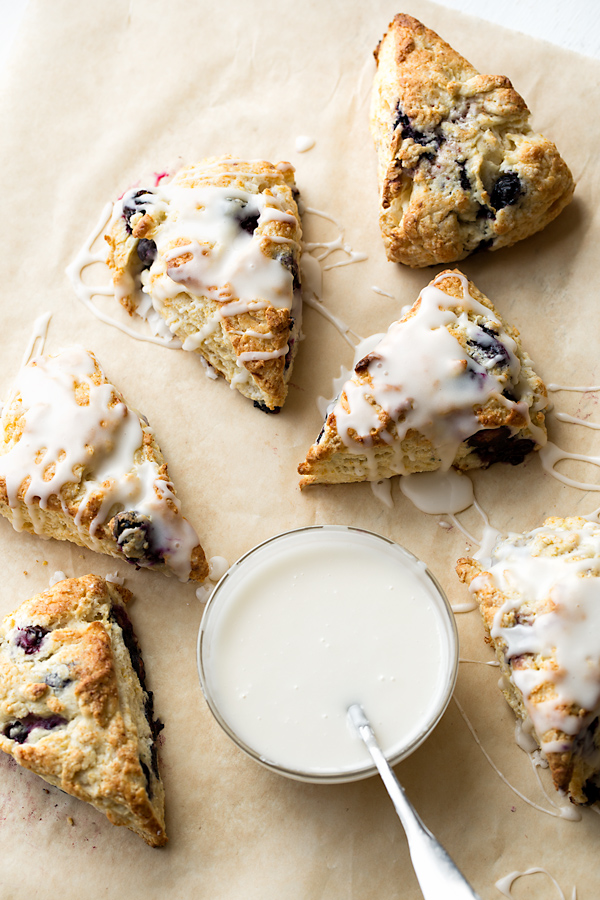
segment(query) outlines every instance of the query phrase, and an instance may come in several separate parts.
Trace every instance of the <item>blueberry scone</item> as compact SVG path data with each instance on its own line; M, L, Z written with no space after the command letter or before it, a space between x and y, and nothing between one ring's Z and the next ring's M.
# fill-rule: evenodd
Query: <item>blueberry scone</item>
M459 470L486 467L497 461L519 464L529 452L546 443L544 410L547 404L547 391L522 348L517 330L503 322L490 301L458 271L446 271L435 277L401 319L393 323L374 349L358 362L328 414L323 429L298 470L302 476L301 487L317 482L332 483L381 480L396 475L455 468Z
M375 52L377 67L372 96L371 129L378 155L380 194L380 224L388 259L414 267L457 261L480 249L494 250L508 246L546 227L570 201L574 188L572 176L553 143L530 128L528 107L506 77L481 74L437 35L414 18L397 14Z
M600 800L600 526L582 518L552 518L546 519L543 526L523 534L511 534L496 546L489 566L485 570L477 560L466 558L458 560L457 572L478 602L486 630L486 640L491 643L502 668L505 697L519 719L525 722L547 760L556 787L578 805Z
M155 436L147 421L128 406L119 392L107 379L93 354L77 346L54 355L37 357L21 369L0 418L0 513L10 519L15 529L69 541L124 560L136 566L152 568L177 577L182 581L203 581L208 573L208 564L195 532L183 515Z
M133 598L129 591L90 574L81 578L66 580L24 602L0 624L0 749L54 786L98 808L113 824L127 826L153 847L164 845L167 840L164 819L164 791L158 768L157 737L163 726L154 717L152 692L146 689L144 663L125 605Z
M195 351L218 373L264 411L278 411L285 399L301 326L300 261L301 228L295 197L294 168L288 163L271 164L262 160L247 161L227 157L207 159L179 171L171 181L153 187L128 190L116 204L106 237L109 247L108 264L112 270L116 296L129 312L160 320L163 327L180 341L184 350Z

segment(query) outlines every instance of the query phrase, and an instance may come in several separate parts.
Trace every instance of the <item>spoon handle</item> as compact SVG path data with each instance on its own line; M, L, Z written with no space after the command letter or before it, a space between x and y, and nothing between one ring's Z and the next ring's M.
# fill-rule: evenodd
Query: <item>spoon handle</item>
M371 726L362 708L357 704L353 704L348 711L351 720L373 759L404 828L415 873L425 900L480 900L479 896L469 884L446 851L424 824L408 799L403 788L379 747Z

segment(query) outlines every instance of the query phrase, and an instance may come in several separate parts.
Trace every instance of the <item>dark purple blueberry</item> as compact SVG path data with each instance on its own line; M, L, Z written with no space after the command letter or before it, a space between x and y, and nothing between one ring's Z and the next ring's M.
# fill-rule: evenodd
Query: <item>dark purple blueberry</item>
M158 719L154 718L154 705L153 692L147 690L145 702L145 716L148 722L152 736L151 753L151 766L155 776L158 780L159 776L158 757L157 739L159 735L164 728L164 724Z
M584 789L587 805L596 804L600 799L600 783L598 783L598 775L593 775L584 785Z
M159 735L164 728L164 724L160 720L155 718L154 707L154 696L152 691L146 691L146 697L144 706L145 712L145 716L149 724L153 740L156 741Z
M295 340L291 337L288 341L288 350L285 356L284 365L284 371L288 369L291 363L293 354L293 349L295 344Z
M497 339L497 335L488 326L480 325L478 329L478 334L467 341L467 346L469 354L474 360L480 364L485 366L488 361L495 360L494 366L506 367L510 360L509 353L503 344Z
M512 390L508 388L507 388L503 390L502 395L504 397L510 401L516 403L518 402L518 399Z
M145 716L149 724L153 740L155 740L160 732L164 727L163 723L154 719L154 700L152 691L147 690L145 668L139 644L130 619L125 608L118 604L113 604L111 611L110 618L118 625L121 630L123 641L128 651L133 669L137 676L145 696L144 703Z
M44 683L50 687L56 690L61 690L65 687L70 683L71 679L67 678L64 678L56 673L48 673L44 678Z
M49 632L49 630L40 626L35 625L17 629L15 639L15 643L24 651L26 655L30 655L38 651L44 638Z
M158 755L156 745L156 739L165 726L160 720L155 719L154 706L154 696L152 691L147 690L146 683L145 669L140 647L130 619L124 607L114 603L111 610L110 617L121 629L123 641L128 651L133 669L137 676L144 694L144 713L149 725L152 738L151 755L151 765L156 777L159 778L158 767ZM149 771L144 763L140 760L148 785L150 785Z
M599 720L596 716L585 729L577 735L573 744L573 757L582 759L591 762L597 754L597 735L599 724ZM596 771L584 785L583 788L586 798L588 804L594 803L600 800L600 777Z
M267 405L260 401L255 400L253 403L254 407L266 413L271 414L276 414L280 413L281 409L280 407L276 407L272 409L267 406Z
M152 691L146 691L146 694L144 702L144 707L145 717L150 726L152 735L155 740L156 738L164 726L159 722L154 720L154 696Z
M112 532L119 548L127 561L137 565L153 565L162 561L162 556L152 546L152 524L149 518L134 511L124 511L116 514L112 521Z
M123 641L128 651L133 669L138 677L143 690L145 690L145 670L140 648L130 619L124 607L114 603L111 610L110 618L118 625L121 630Z
M466 170L466 161L458 161L457 163L459 170L459 174L460 184L463 190L470 192L471 190L471 184L468 176Z
M535 616L533 612L526 612L522 610L516 610L514 616L514 620L515 626L527 626L531 627L535 620Z
M145 778L146 786L146 792L149 799L152 799L153 794L150 774L150 770L140 757L139 762Z
M33 714L29 714L22 719L9 723L4 726L3 733L9 739L21 744L27 741L30 732L36 728L42 728L46 730L51 730L61 726L67 724L67 720L60 716L54 715L44 718Z
M152 769L157 779L159 778L158 755L158 748L156 743L151 744L151 761ZM160 731L164 727L160 722Z
M479 208L476 215L477 220L494 218L495 214L493 210L486 206L479 204Z
M417 165L421 165L425 162L432 162L436 157L436 153L428 151L420 155Z
M129 193L123 201L123 216L125 220L127 230L130 235L132 231L130 223L130 219L137 213L145 214L147 205L152 202L149 197L153 192L146 189L142 189L133 193Z
M293 291L299 290L301 286L299 273L298 262L296 256L289 246L279 245L276 250L273 257L275 259L292 274L293 280Z
M26 741L30 731L20 722L16 721L8 724L3 730L3 735L19 744L23 743Z
M371 363L376 361L380 361L382 358L380 355L373 351L372 351L360 359L355 365L354 370L357 374L361 375L366 373Z
M245 201L238 198L227 198L231 206L231 212L235 220L241 229L251 235L253 234L257 227L260 216L260 211L254 200Z
M513 172L508 172L500 176L494 184L490 200L491 205L494 209L498 210L506 206L515 204L522 192L522 188L520 180L517 174Z
M466 371L463 375L482 386L488 376L487 373L478 366L472 364L470 360L467 360L467 366Z
M482 429L467 439L467 444L473 448L486 467L496 462L503 462L513 465L519 465L535 446L534 440L512 436L507 425L492 429Z
M260 217L260 213L248 213L242 216L236 217L241 229L247 232L248 234L253 235L258 225L258 221Z
M485 239L480 241L476 247L473 252L478 252L490 249L493 244L493 238Z
M427 146L433 143L437 149L444 140L443 136L435 131L429 134L419 131L413 127L408 116L402 110L398 101L396 108L396 117L393 124L393 130L401 128L401 135L403 139L410 139L422 146Z
M140 239L137 246L137 253L139 258L142 263L144 268L149 268L155 259L157 254L157 249L156 244L153 240L147 239Z

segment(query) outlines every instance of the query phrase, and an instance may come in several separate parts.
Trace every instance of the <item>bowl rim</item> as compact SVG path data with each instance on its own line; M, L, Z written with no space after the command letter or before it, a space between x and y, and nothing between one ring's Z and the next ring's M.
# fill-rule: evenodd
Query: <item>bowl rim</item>
M380 540L393 547L395 551L421 566L439 600L440 617L446 626L445 635L448 645L448 679L446 689L441 696L433 714L427 721L426 727L398 752L386 757L390 765L394 766L412 754L433 732L446 710L455 688L459 664L459 640L455 616L444 590L425 562L394 540L371 530L352 525L324 525L303 526L280 532L260 542L237 559L217 582L204 608L198 632L196 656L199 679L202 692L211 714L231 741L250 758L269 770L291 779L304 782L330 784L351 782L365 779L377 775L377 769L373 763L367 763L359 768L323 772L309 772L284 766L266 757L245 742L235 731L221 713L208 687L203 655L207 625L223 594L223 587L232 576L246 561L268 545L290 536L307 532L324 531L340 533L349 532L363 534Z

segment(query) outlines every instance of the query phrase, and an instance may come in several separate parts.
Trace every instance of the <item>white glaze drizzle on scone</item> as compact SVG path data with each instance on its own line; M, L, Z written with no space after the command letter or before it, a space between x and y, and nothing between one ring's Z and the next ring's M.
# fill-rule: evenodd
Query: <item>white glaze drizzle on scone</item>
M536 739L548 759L556 786L565 791L577 802L585 802L592 785L586 783L600 772L600 637L600 525L581 518L549 518L543 526L525 534L513 534L498 543L485 571L476 560L460 559L456 570L478 601L487 630L507 680L506 697L518 716L531 719ZM596 799L600 784L590 799Z
M419 299L402 319L392 324L374 350L358 363L327 418L323 434L298 470L307 477L302 483L331 480L316 471L320 461L333 460L333 452L355 456L355 465L348 456L343 476L332 481L376 480L395 474L449 469L451 465L464 470L493 462L492 441L502 442L506 459L521 461L526 452L546 443L543 411L547 401L544 386L532 370L530 361L518 344L518 333L504 324L483 295L473 296L474 288L460 272L443 272L421 292Z
M93 354L76 346L53 356L39 356L21 369L0 420L2 431L0 450L0 512L10 518L16 529L67 539L142 566L153 567L175 574L180 580L202 580L208 569L194 529L184 517L150 426L131 410L102 372Z
M0 624L0 749L53 785L101 810L115 825L125 825L154 847L165 845L164 791L159 772L156 739L163 725L154 718L152 693L146 689L143 659L125 607L132 597L128 590L92 575L63 581L23 603Z
M129 311L146 317L152 309L165 321L170 333L178 337L184 349L198 352L237 389L268 409L278 409L284 401L300 328L301 298L299 289L300 229L298 213L293 196L293 168L286 163L273 166L262 161L246 161L224 157L182 169L169 183L160 183L155 189L131 189L116 203L106 237L110 247L108 262L114 272L115 295Z

